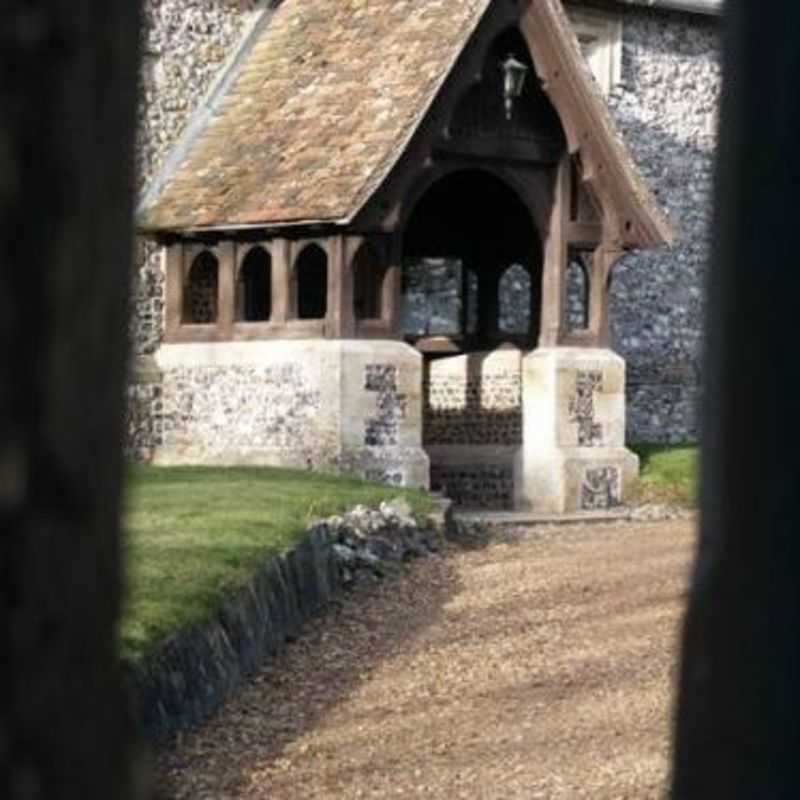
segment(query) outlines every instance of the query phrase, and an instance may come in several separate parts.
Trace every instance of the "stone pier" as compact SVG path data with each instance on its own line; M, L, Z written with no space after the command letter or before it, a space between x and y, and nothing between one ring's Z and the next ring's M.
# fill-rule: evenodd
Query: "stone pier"
M623 359L609 350L590 348L555 347L535 350L523 359L523 445L518 455L515 473L515 504L517 508L545 513L560 513L606 509L622 505L638 478L638 457L625 448L625 367Z

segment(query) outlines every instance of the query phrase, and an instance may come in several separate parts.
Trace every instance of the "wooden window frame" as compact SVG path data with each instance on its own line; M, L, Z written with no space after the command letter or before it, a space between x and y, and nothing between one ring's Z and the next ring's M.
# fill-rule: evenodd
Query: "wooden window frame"
M609 11L571 6L567 12L587 63L604 96L608 96L622 81L623 20L619 14Z

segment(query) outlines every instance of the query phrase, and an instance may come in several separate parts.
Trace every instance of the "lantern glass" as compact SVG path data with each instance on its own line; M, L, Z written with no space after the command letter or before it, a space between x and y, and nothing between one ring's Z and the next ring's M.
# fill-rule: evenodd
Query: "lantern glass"
M513 56L510 53L501 66L504 76L504 97L507 119L511 119L513 108L513 101L521 96L529 68Z

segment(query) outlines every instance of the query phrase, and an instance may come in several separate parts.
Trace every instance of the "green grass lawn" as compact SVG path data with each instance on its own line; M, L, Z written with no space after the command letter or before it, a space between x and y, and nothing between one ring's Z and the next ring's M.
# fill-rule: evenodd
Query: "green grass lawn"
M630 447L640 456L641 464L640 484L637 502L664 503L693 507L697 505L699 447L689 445L675 446L648 444L635 444Z
M121 650L124 660L134 661L142 657L167 635L208 617L228 592L244 585L264 558L289 550L313 519L338 513L357 504L373 505L404 494L418 511L429 510L432 504L426 493L401 490L340 476L266 468L171 468L135 467L129 472L125 519L128 586L127 601L121 628Z
M129 473L126 509L128 596L121 629L121 656L130 662L142 657L167 635L209 617L225 595L246 583L258 565L270 556L291 549L312 519L341 512L357 504L376 505L381 501L404 494L419 512L431 509L431 499L423 492L406 491L340 476L266 468L171 468L135 467ZM639 444L631 447L641 457L641 483L636 501L696 506L698 447Z

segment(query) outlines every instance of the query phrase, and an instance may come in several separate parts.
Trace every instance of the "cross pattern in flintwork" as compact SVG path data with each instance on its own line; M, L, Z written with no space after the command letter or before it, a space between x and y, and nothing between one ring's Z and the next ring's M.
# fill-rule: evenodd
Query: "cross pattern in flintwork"
M366 419L365 440L366 446L379 446L394 445L398 443L400 423L406 416L407 396L398 392L397 385L397 368L392 365L368 365L366 369L365 382L365 391L377 393L378 415Z
M595 370L591 371L578 371L576 375L576 392L570 400L569 407L570 420L578 424L578 446L593 447L603 446L603 426L595 421L595 409L594 398L596 392L602 390L603 378L602 371Z
M617 467L601 467L586 470L581 490L581 508L585 510L608 509L620 504L620 473Z

